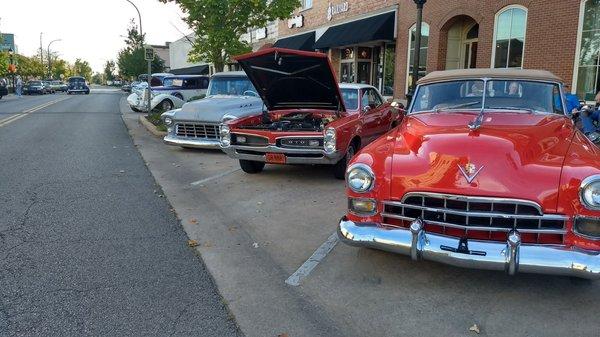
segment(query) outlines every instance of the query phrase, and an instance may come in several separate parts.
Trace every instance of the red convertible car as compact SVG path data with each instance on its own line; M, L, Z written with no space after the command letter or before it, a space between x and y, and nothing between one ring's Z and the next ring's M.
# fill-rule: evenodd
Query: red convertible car
M340 179L344 179L347 162L359 149L396 126L402 115L396 105L385 102L377 90L373 86L358 84L338 84L326 54L271 48L235 58L249 77L265 105L264 113L228 122L221 126L221 148L230 156L239 160L241 168L248 173L259 173L266 164L334 164L334 175Z
M365 148L353 158L347 170L347 190L349 210L339 223L338 234L342 241L350 245L379 249L410 256L415 260L425 259L462 267L508 271L511 275L518 272L564 275L592 279L600 279L600 150L577 129L566 111L561 80L547 71L520 70L474 69L468 70L434 72L421 79L408 112L399 126Z

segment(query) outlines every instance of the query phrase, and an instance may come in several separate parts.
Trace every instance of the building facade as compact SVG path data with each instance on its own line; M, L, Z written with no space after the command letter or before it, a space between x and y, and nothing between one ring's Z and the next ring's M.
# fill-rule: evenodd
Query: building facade
M591 100L600 87L600 0L428 0L424 7L419 72L421 77L430 71L465 68L506 68L511 67L549 70L562 78L581 99ZM279 38L275 46L327 52L340 81L367 83L377 86L385 95L403 99L410 86L415 34L416 6L412 0L302 0L302 7L295 11L291 19L279 23Z

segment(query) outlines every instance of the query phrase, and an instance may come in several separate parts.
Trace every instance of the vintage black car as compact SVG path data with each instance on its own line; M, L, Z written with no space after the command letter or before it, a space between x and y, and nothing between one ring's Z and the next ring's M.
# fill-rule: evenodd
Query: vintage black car
M3 78L0 78L0 99L4 96L8 95L7 84L7 80Z
M86 82L85 77L76 76L75 77L71 77L68 79L68 83L67 94L76 93L81 93L88 94L90 93L90 89Z

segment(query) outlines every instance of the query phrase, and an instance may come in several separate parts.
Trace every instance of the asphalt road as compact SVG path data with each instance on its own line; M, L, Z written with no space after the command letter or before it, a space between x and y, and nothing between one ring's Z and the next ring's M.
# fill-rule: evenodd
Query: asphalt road
M77 336L81 335L144 336L192 335L197 336L236 336L240 334L202 261L187 245L187 239L170 207L133 144L121 119L118 104L122 94L104 92L88 95L68 96L63 94L0 100L0 336ZM19 115L23 110L31 113Z

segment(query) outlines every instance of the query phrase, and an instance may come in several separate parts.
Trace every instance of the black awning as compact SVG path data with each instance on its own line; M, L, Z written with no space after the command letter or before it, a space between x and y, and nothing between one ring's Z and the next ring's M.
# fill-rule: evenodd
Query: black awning
M307 33L280 39L275 42L273 46L276 47L290 49L308 51L315 51L314 45L315 41L315 31Z
M389 12L383 14L331 27L317 40L314 46L315 49L325 49L333 47L345 46L374 41L385 40L390 41L394 40L395 12Z
M208 75L208 67L210 67L206 64L204 65L194 66L190 67L175 69L171 69L170 72L171 73L175 75Z

